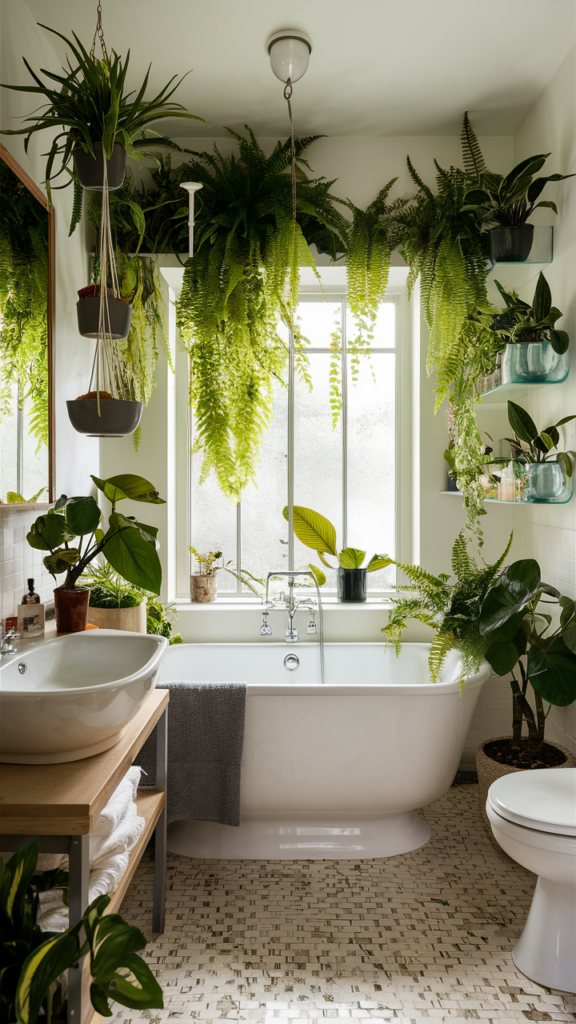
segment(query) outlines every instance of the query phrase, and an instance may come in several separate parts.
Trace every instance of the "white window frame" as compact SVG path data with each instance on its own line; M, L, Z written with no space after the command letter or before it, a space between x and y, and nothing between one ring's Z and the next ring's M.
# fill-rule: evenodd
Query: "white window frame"
M176 337L175 317L171 314L169 321L172 351L174 355L175 373L169 399L169 418L179 425L186 422L186 431L180 426L172 431L173 443L169 449L173 462L174 508L169 555L174 571L169 574L169 597L180 604L190 602L191 556L187 550L191 536L191 467L192 417L188 404L189 357L180 339ZM394 302L396 309L396 343L394 348L376 347L374 353L395 353L395 439L396 493L395 514L396 558L404 562L412 561L412 363L411 316L403 267L397 281L389 286L384 302ZM299 301L317 301L322 296L333 302L345 303L346 295L343 289L324 286L322 292L315 288L302 288ZM254 594L240 591L221 593L214 604L246 606L255 602ZM342 493L343 535L341 547L346 547L345 495L346 491L345 421L346 407L343 399L343 476ZM288 443L288 498L293 500L294 448ZM390 589L369 592L369 601L387 599L394 591ZM342 365L347 353L345 319L342 315ZM289 566L293 566L294 550L294 537L289 536ZM309 346L306 351L312 353L321 352L329 359L326 349ZM289 438L294 425L290 409L294 404L289 401ZM237 564L239 560L241 529L237 529ZM332 591L326 591L327 604L336 599ZM170 309L174 308L175 293L170 289ZM292 337L290 366L293 371L293 341ZM344 399L347 382L343 376L342 383ZM269 572L278 567L270 566Z

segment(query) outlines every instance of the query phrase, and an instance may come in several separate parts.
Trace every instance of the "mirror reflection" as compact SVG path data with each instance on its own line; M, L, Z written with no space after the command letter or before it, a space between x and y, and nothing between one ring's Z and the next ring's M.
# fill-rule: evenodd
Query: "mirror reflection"
M0 499L1 503L49 502L50 401L49 351L49 212L40 200L0 154Z

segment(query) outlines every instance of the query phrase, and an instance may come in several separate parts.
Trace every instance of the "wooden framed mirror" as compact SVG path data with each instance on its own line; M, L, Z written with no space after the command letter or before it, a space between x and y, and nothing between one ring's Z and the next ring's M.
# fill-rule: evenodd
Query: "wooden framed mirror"
M41 189L20 166L4 146L0 145L0 508L13 509L45 508L55 500L55 444L53 388L53 356L55 289L55 222L54 211Z

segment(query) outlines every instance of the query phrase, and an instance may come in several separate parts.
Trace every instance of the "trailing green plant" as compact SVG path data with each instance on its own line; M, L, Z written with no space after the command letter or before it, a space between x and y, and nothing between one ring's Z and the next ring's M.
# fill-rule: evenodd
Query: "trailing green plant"
M563 180L575 175L552 174L546 177L533 178L543 166L551 153L529 157L518 164L505 176L488 171L483 161L478 164L477 182L466 192L464 210L475 215L483 232L499 226L519 226L525 224L535 209L542 207L551 208L554 213L558 212L555 202L545 200L537 201L548 182Z
M235 503L249 481L254 480L261 438L272 417L274 380L283 383L288 349L279 329L280 320L295 333L296 366L306 381L305 343L295 318L301 265L316 268L307 243L323 244L346 249L346 221L334 208L330 189L332 182L306 176L303 153L315 138L296 139L297 183L297 219L293 220L291 181L287 171L290 165L290 142L278 142L267 158L249 127L248 137L229 131L238 143L239 155L224 156L220 151L195 153L196 159L177 170L188 179L202 183L195 223L195 254L186 264L183 285L177 308L177 323L190 357L190 401L195 413L195 451L203 453L201 482L213 468L221 491Z
M504 438L512 447L512 456L495 456L492 461L496 463L511 462L530 464L554 461L561 465L564 475L570 479L573 472L573 462L576 458L576 452L570 450L566 452L558 451L558 446L560 439L558 428L576 418L574 414L561 418L556 424L550 425L539 431L537 427L527 411L512 401L508 401L508 420L513 432L513 438Z
M46 211L4 161L0 159L0 382L0 419L12 414L13 386L17 386L17 399L20 409L27 400L30 404L29 428L38 443L38 450L48 443L49 427L48 394L49 390L48 367L48 223Z
M316 551L320 560L325 567L332 569L340 567L346 569L361 569L366 556L366 551L349 547L337 551L335 527L325 517L311 509L300 506L293 506L293 529L295 535L302 544ZM393 563L392 559L385 555L374 554L365 568L367 572L378 571ZM319 586L325 585L326 580L324 572L317 566L309 564ZM337 558L337 565L333 566L325 558L326 553ZM289 509L287 505L283 510L283 517L289 522Z
M102 514L95 499L91 496L67 498L64 494L47 513L37 518L27 535L27 541L32 548L51 552L43 560L44 566L53 577L66 572L64 588L73 589L82 584L81 577L88 567L99 555L103 554L112 567L130 583L156 594L160 592L162 572L156 548L157 527L145 525L116 511L116 503L127 498L134 501L158 504L164 503L150 482L133 474L122 474L104 480L92 475L91 479L112 505L106 530L100 528ZM76 546L69 545L77 540Z
M173 620L178 618L174 604L170 604L166 605L154 597L148 600L147 607L147 634L158 635L165 637L171 646L183 643L182 635L172 633L174 626Z
M0 974L0 1013L2 1024L34 1024L39 1019L49 1024L66 1024L67 1008L59 978L83 956L89 954L91 982L90 998L95 1011L107 1017L113 1015L109 1003L115 1001L135 1011L163 1007L162 990L147 964L136 952L146 947L146 940L138 928L128 924L118 914L105 914L111 897L99 896L86 910L80 922L62 933L42 932L37 923L39 893L49 888L68 888L68 875L61 871L37 875L38 843L32 838L4 864L0 858L0 943L2 951L2 970Z
M393 643L399 654L404 630L408 629L408 619L414 619L428 626L434 631L429 658L431 680L435 683L439 680L443 664L450 650L457 649L462 655L462 679L479 668L490 642L479 629L479 619L484 600L489 592L499 581L503 573L503 566L512 545L512 533L503 554L492 564L478 564L470 553L467 541L461 531L452 547L452 574L442 573L435 575L418 566L395 562L410 582L396 589L410 591L410 596L394 599L394 609L390 614L387 625L382 629L386 642Z
M151 99L145 99L150 74L151 64L138 91L125 91L130 57L130 50L124 60L112 49L110 57L104 48L102 59L97 59L93 48L88 52L74 32L73 41L45 25L39 25L64 41L71 54L60 75L40 69L55 84L45 84L24 57L24 63L35 84L27 86L2 85L3 87L44 97L47 101L42 114L34 112L24 118L25 128L5 130L1 134L24 134L26 153L31 137L37 132L57 129L48 153L46 168L46 181L49 200L53 180L64 174L65 184L55 187L65 187L76 177L70 167L75 149L82 149L96 159L95 144L101 144L105 157L111 157L115 142L124 145L128 155L141 159L153 136L155 145L173 146L171 140L150 128L152 124L168 117L206 122L202 118L188 113L182 105L170 99L184 80L176 75ZM83 195L76 181L74 209L71 232L80 218ZM58 169L53 173L55 163Z
M507 292L497 280L495 283L506 305L505 311L494 319L494 328L510 344L549 341L557 354L564 354L569 346L569 336L566 331L556 329L555 324L564 314L552 304L552 298L550 288L543 273L540 272L531 305L521 299L515 291Z
M540 566L534 559L523 559L507 567L496 585L486 595L479 615L479 631L488 643L485 655L495 673L501 676L511 673L510 684L513 696L512 751L529 762L539 753L544 742L546 718L552 706L566 707L576 701L576 601L562 595L554 588L542 582ZM528 687L532 687L534 709L528 699ZM549 704L548 712L544 710L543 701ZM522 736L524 723L527 728L527 735Z

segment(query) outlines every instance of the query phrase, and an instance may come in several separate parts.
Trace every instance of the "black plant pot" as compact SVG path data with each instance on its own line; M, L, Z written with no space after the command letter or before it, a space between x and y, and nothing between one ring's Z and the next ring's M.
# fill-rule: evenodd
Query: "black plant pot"
M79 147L74 152L75 167L76 175L82 187L87 190L102 191L103 187L103 166L102 145L98 143L93 143L96 159L89 153ZM126 161L126 149L119 143L115 143L111 158L107 160L108 190L118 190L124 184Z
M365 568L350 569L339 567L337 574L337 592L339 600L343 602L352 602L357 603L366 601L367 591L366 575L367 571Z
M110 337L117 340L127 337L130 328L132 309L129 304L109 294L108 301L109 322L105 311L105 327L110 329ZM78 329L81 336L94 339L98 337L98 333L100 310L100 296L87 296L78 300L77 306Z
M499 262L523 262L528 259L533 243L534 225L526 224L517 226L494 228L490 230L490 257L493 265Z
M100 399L100 416L98 415L97 398L66 401L69 418L75 430L82 434L97 437L119 437L128 435L133 433L139 425L144 407L142 402L128 401L113 399Z
M457 480L449 476L448 477L448 485L447 489L451 492L459 492L459 489L457 485Z

